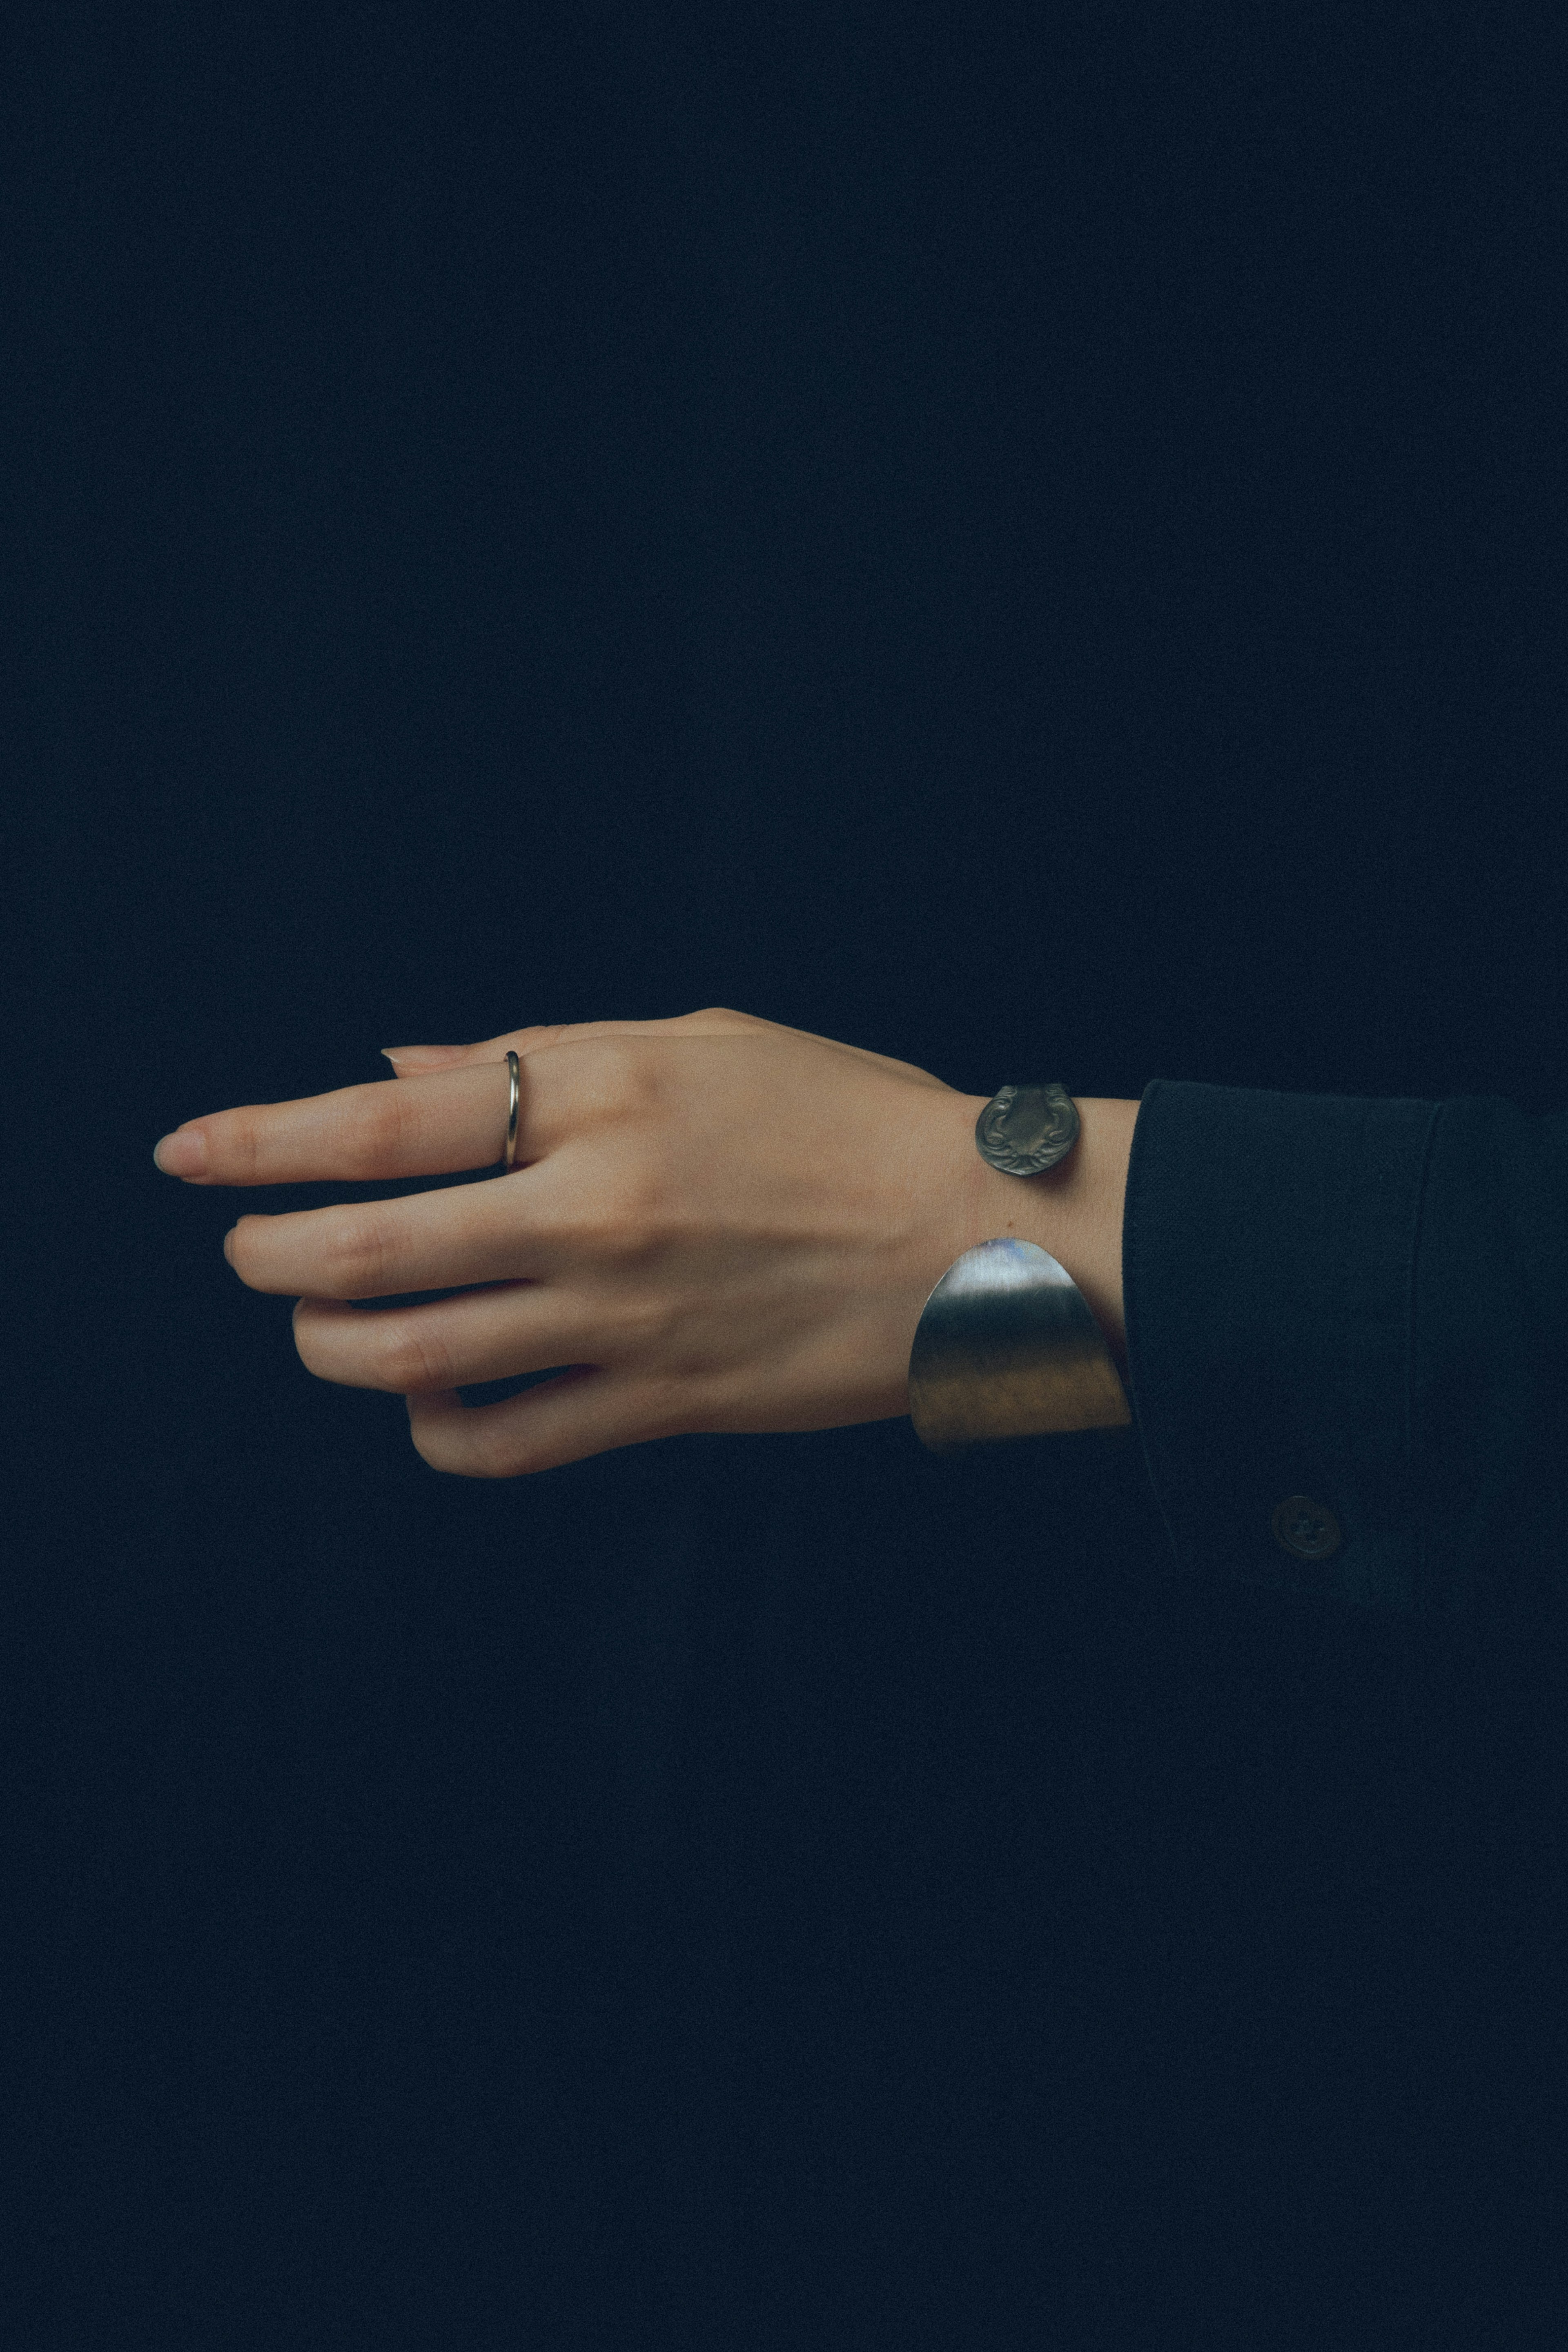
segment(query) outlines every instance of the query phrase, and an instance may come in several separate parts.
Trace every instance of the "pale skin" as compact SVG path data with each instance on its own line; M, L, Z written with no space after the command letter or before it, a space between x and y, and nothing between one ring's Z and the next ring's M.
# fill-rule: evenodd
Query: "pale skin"
M471 1045L390 1049L396 1077L298 1100L231 1108L187 1121L156 1147L159 1167L193 1183L237 1186L423 1177L493 1167L502 1156L508 1097L507 1048L520 1056L520 1097L515 1169L483 1182L286 1214L243 1214L225 1242L239 1279L257 1292L295 1296L295 1342L307 1369L324 1381L404 1396L414 1448L432 1467L458 1475L508 1478L682 1433L803 1433L906 1414L910 1345L929 1292L964 1250L1003 1234L1036 1241L1060 1261L1082 1290L1126 1378L1121 1268L1123 1206L1137 1101L1074 1096L1082 1131L1067 1161L1032 1179L1005 1176L980 1160L973 1130L988 1097L964 1094L915 1066L723 1007L668 1019L527 1027ZM503 1402L469 1409L458 1389L565 1364L573 1369ZM463 1295L365 1314L353 1302L463 1286Z

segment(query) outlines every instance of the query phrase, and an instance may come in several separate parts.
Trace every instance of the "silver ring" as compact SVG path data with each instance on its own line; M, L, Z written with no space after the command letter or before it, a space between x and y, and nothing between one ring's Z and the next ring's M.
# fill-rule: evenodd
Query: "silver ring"
M520 1092L518 1056L515 1050L508 1050L507 1057L509 1077L509 1097L505 1153L505 1170L509 1172L514 1167Z

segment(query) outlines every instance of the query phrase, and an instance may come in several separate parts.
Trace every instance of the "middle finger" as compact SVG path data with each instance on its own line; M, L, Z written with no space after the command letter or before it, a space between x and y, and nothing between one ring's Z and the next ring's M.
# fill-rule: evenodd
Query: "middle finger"
M473 1184L383 1201L332 1205L311 1211L243 1216L225 1242L229 1262L246 1286L264 1293L356 1300L500 1281L538 1279L546 1271L547 1253L526 1212L541 1179L530 1169Z

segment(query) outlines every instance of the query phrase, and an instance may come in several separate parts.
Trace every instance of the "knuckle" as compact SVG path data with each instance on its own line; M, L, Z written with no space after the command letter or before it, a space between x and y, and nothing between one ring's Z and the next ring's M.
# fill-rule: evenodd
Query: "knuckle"
M579 1212L577 1241L594 1261L622 1271L630 1271L650 1260L664 1239L668 1218L665 1191L652 1170L641 1167L625 1171Z
M657 1152L622 1147L619 1151L604 1150L583 1156L582 1179L552 1201L547 1199L535 1215L535 1234L556 1256L598 1265L633 1266L653 1255L680 1225L674 1183L664 1173Z
M429 1391L446 1391L455 1385L450 1354L435 1334L423 1328L420 1324L398 1315L381 1318L390 1328L378 1335L376 1355L378 1384L402 1395Z
M332 1220L325 1230L325 1272L328 1296L348 1299L374 1296L394 1289L390 1241L384 1222L361 1209L350 1209Z
M647 1040L617 1035L593 1040L591 1070L581 1108L587 1116L606 1122L623 1122L628 1116L656 1102L661 1087L656 1056L649 1053Z

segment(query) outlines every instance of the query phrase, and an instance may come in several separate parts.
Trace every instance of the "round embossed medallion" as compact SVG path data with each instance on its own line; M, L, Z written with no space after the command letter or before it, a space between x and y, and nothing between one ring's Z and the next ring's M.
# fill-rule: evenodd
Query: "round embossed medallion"
M976 1127L976 1142L983 1159L1002 1172L1025 1178L1058 1165L1071 1150L1080 1132L1080 1118L1074 1103L1060 1082L1002 1087L982 1110Z

